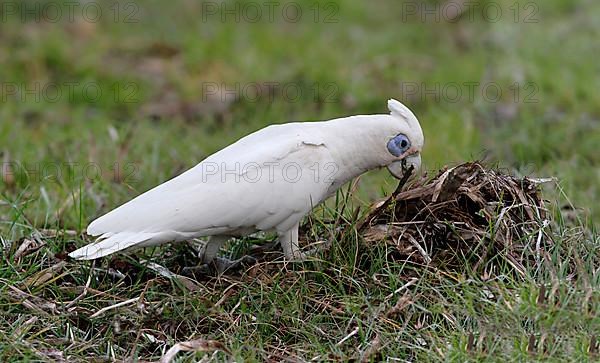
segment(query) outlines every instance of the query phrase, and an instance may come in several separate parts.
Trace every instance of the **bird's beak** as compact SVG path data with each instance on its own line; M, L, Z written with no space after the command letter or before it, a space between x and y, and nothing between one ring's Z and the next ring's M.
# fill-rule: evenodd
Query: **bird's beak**
M421 158L420 153L415 153L405 157L405 158L394 162L387 166L388 169L392 175L398 179L402 179L405 172L412 166L415 171L419 169L421 165Z

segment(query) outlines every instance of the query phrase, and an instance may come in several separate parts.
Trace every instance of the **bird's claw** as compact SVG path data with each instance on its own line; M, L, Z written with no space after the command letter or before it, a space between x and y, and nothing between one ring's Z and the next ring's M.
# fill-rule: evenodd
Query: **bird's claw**
M329 250L331 246L331 241L318 241L317 245L306 251L298 251L295 253L293 261L303 261L313 257L318 254L323 252Z
M211 268L210 264L206 263L204 263L197 266L192 266L184 267L181 271L183 275L190 277L191 276L195 276L210 275L211 273Z
M184 274L201 275L209 275L213 273L222 274L229 271L238 269L242 267L249 266L256 264L258 261L257 259L251 256L244 256L240 258L235 260L230 260L226 258L221 257L217 257L213 260L209 262L201 264L197 266L191 267L185 267L181 270Z
M218 257L213 260L212 263L216 270L219 274L224 273L230 270L234 270L244 266L253 265L259 261L257 259L248 255L247 255L235 260L230 260L226 258Z

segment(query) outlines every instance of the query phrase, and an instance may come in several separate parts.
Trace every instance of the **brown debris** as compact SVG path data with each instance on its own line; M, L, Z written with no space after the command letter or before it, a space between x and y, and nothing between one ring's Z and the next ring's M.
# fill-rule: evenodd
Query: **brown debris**
M167 363L171 362L178 352L182 351L186 352L190 351L195 352L213 352L218 350L224 352L229 355L231 355L231 353L226 347L223 343L217 341L211 340L197 339L195 340L187 341L178 343L169 349L159 361L161 363Z
M538 188L539 181L527 178L520 179L486 167L477 162L463 164L441 172L429 181L417 181L410 190L396 192L384 202L376 204L359 225L367 246L384 241L391 247L389 255L393 260L409 261L421 265L456 267L464 266L466 260L475 272L489 263L497 266L503 259L518 272L523 274L528 263L540 260L541 251L551 242L544 231L548 224L545 207Z

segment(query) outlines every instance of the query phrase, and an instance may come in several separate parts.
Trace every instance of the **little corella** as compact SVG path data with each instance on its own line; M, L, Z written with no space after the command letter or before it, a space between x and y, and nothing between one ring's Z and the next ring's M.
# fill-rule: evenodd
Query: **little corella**
M411 111L400 102L392 99L388 101L389 114L359 115L318 122L297 122L268 126L244 137L231 145L215 153L184 173L144 193L93 221L87 228L87 234L97 237L96 241L69 254L76 259L94 259L130 248L151 246L209 236L202 258L205 263L214 261L222 244L231 238L243 236L260 231L276 231L286 259L295 260L305 257L298 247L298 230L301 219L348 181L371 169L386 167L396 178L401 178L406 166L420 167L424 138L419 122ZM225 259L217 259L218 264L226 264Z

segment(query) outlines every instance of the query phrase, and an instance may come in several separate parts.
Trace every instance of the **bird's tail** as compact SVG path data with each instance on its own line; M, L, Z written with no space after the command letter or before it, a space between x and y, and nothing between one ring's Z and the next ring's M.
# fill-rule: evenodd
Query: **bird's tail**
M142 247L147 242L152 240L158 233L130 232L120 232L114 234L108 233L101 235L95 242L78 249L70 253L69 256L76 259L85 260L89 260L98 258L120 251L133 247Z

